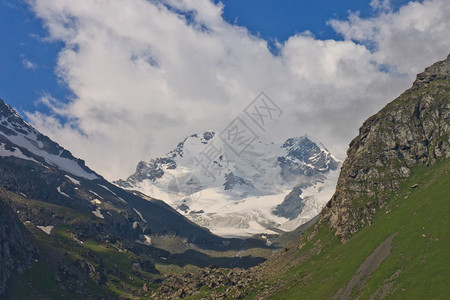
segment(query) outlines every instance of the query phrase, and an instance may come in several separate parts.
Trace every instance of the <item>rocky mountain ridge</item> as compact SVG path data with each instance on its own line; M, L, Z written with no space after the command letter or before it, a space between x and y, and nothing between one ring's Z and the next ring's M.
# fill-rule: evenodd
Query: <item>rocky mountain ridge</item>
M10 156L37 162L54 166L73 175L82 177L86 179L96 179L101 177L86 166L84 161L76 158L68 151L44 135L43 135L23 120L13 108L0 99L0 156Z
M450 157L450 100L449 96L450 86L450 54L446 59L434 64L418 75L412 87L365 122L359 130L359 135L351 142L340 173L335 193L322 212L319 223L326 222L331 230L345 242L362 227L370 225L373 214L384 205L387 195L398 188L402 179L409 176L412 167L422 164L433 164L438 160Z

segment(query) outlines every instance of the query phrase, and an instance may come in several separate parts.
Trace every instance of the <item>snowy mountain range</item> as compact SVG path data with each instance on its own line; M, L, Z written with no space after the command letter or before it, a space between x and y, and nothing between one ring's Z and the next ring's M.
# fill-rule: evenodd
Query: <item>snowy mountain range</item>
M193 134L185 139L166 155L146 162L142 161L137 165L136 172L125 180L120 180L114 183L124 189L137 190L151 197L161 199L192 221L209 229L214 233L223 236L235 236L239 237L262 233L278 233L284 231L290 231L317 215L332 195L337 179L340 162L319 142L307 135L289 139L281 143L256 141L240 153L235 152L224 139L213 131L208 131L201 134Z

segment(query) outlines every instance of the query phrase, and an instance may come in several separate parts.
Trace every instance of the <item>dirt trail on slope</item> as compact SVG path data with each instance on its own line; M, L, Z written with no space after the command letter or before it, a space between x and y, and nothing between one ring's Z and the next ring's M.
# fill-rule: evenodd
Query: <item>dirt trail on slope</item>
M344 290L340 289L334 297L334 299L349 299L352 291L356 287L358 291L363 287L369 276L377 269L384 259L385 259L389 256L393 240L397 233L394 233L379 245L366 259L360 266L352 277Z

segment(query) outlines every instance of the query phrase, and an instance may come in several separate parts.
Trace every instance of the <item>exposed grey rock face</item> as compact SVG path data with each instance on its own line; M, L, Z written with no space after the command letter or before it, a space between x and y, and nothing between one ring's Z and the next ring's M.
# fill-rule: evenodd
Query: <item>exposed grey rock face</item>
M274 214L291 219L295 219L302 210L305 205L304 200L301 196L303 192L302 185L298 185L287 195L282 203L278 205L274 211Z
M283 144L282 148L288 149L287 150L288 155L278 158L278 162L282 170L281 174L284 179L288 180L294 176L301 174L308 176L319 173L324 173L331 170L335 170L338 166L338 163L329 152L325 152L315 143L306 137L301 139L297 138L290 138ZM297 162L302 162L305 164L300 164Z
M5 292L7 280L15 270L16 271L21 272L31 265L35 251L30 241L30 235L13 211L4 203L3 203L1 191L0 192L0 296Z
M347 152L347 158L342 167L335 194L323 210L319 223L327 222L330 228L344 242L360 228L370 223L373 215L379 206L384 203L389 192L397 189L402 179L409 176L410 168L419 164L434 164L436 160L450 157L450 145L449 141L450 125L450 54L446 60L436 63L418 75L412 87L365 122L359 130L359 134L351 143Z
M137 165L136 172L130 179L131 182L137 182L141 181L145 179L149 179L153 181L156 179L161 178L164 174L163 166L169 169L175 169L177 165L173 159L169 157L160 158L149 160L151 161L147 163L142 161Z
M275 215L287 218L291 220L295 219L298 215L302 213L306 200L302 195L303 191L310 186L318 182L324 182L327 178L325 174L338 168L339 164L332 156L329 152L324 151L314 142L307 138L300 139L296 138L289 138L281 147L287 149L287 155L282 157L278 157L278 163L281 168L281 175L283 179L287 181L294 180L297 184L293 189L285 198L283 202L276 207L273 211Z
M164 170L172 170L177 168L176 157L183 157L184 150L186 141L190 138L199 138L201 143L205 145L215 136L215 132L204 132L200 138L198 134L194 134L186 138L181 142L177 146L174 150L170 151L166 156L152 159L148 162L140 161L137 166L135 173L128 177L127 180L119 180L115 182L118 185L125 188L132 188L137 184L147 179L154 181L163 177L165 173Z
M178 157L183 157L183 152L185 145L186 140L190 138L199 138L198 134L194 134L184 139L184 141L180 142L175 149L169 152L165 157L161 157L154 159L152 159L148 162L142 161L138 163L135 173L130 176L125 180L119 180L114 183L125 188L133 188L137 184L147 179L154 181L163 177L165 173L164 170L172 170L177 168L177 164L175 159ZM207 144L209 140L213 138L215 134L214 132L205 132L200 139L202 144Z
M225 190L229 190L233 189L234 186L238 184L239 185L246 185L252 188L253 188L253 184L252 186L251 182L246 181L244 178L234 175L233 172L229 172L231 173L225 174L225 181L223 185Z

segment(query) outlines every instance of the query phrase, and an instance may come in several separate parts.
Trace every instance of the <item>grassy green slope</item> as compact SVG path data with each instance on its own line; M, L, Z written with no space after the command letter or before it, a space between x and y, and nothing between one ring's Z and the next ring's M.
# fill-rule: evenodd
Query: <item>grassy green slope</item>
M102 220L66 207L25 198L20 195L4 191L4 195L12 202L19 203L25 203L30 209L52 211L66 219L66 224L55 227L50 236L44 233L29 223L25 224L33 235L33 243L39 250L39 260L33 264L32 268L20 273L14 273L8 283L4 299L84 299L85 295L80 292L87 292L91 295L105 295L116 297L136 298L148 296L152 293L142 291L143 284L161 276L153 268L137 268L132 264L137 261L144 262L153 262L153 258L143 253L139 256L119 248L110 242L102 244L91 240L82 243L74 237L79 223L100 224ZM80 264L92 266L90 274L80 274ZM57 279L57 269L66 268L67 278ZM64 288L60 283L64 283ZM78 285L79 281L83 285Z
M377 247L390 236L395 233L390 254L373 273L366 277L360 288L353 288L350 298L368 299L373 295L379 297L384 292L388 299L444 299L450 296L449 282L450 276L450 245L449 241L450 233L449 219L450 213L450 159L431 166L419 166L413 169L410 177L403 182L399 191L392 194L385 206L376 213L373 224L359 231L346 244L342 244L325 226L321 226L315 236L309 241L305 239L301 242L302 246L295 255L288 270L278 277L272 280L272 285L277 291L270 297L276 299L332 299L340 289L345 288L358 268ZM411 188L415 184L420 184L415 188Z

